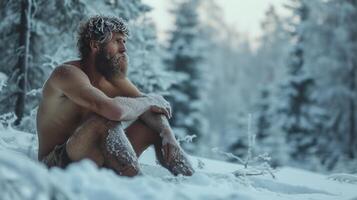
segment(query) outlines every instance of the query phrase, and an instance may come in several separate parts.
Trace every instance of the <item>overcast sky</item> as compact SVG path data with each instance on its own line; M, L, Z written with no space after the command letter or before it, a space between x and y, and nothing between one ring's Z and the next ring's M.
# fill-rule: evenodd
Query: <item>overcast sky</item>
M288 0L214 0L222 9L224 14L223 19L229 24L237 28L239 32L248 34L252 40L261 34L260 27L260 22L264 17L264 12L268 9L269 5L274 5L276 8L279 14L286 15L286 11L282 5ZM157 26L159 35L159 39L162 41L166 39L166 33L171 27L173 23L173 18L168 10L172 7L172 0L144 0L142 1L153 7L153 11L151 11L150 15L154 20Z

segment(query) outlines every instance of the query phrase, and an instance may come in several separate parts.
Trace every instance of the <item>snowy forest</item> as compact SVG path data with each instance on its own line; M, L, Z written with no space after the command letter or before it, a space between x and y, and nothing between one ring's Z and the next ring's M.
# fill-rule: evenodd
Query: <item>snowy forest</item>
M264 19L261 23L262 35L254 47L244 34L239 32L239 27L233 27L222 20L222 9L212 0L173 1L171 13L175 20L167 41L159 42L154 21L147 15L153 8L139 0L105 0L101 1L83 0L62 0L58 1L36 0L1 0L0 5L0 91L0 129L6 130L10 128L36 135L36 113L43 85L55 67L64 62L79 58L76 46L79 23L91 16L101 14L118 16L126 20L131 32L127 46L130 59L128 76L142 91L159 93L169 100L173 108L173 117L170 121L178 138L187 152L192 155L230 161L235 160L221 155L227 154L244 159L248 156L264 157L272 167L291 166L325 173L332 172L357 173L357 18L357 0L287 0L284 7L290 11L288 16L280 16L272 5L266 10Z

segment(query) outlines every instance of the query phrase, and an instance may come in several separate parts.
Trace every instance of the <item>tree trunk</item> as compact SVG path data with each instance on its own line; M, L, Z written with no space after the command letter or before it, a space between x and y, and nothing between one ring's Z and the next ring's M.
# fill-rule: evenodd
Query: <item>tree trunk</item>
M19 42L19 46L22 50L20 56L19 54L18 62L16 67L19 73L18 78L18 91L16 103L15 108L15 113L18 119L15 121L15 125L18 125L21 121L23 117L25 110L26 90L27 78L28 58L29 54L31 19L31 0L22 0L21 5L21 12L20 29Z
M349 102L350 111L349 116L349 138L348 153L350 158L353 159L356 157L356 147L357 143L356 138L356 97L356 84L357 62L357 58L353 57L351 59L351 64L352 64L350 72L350 78L349 89L352 95ZM357 0L349 0L350 4L354 7L354 13L351 15L349 20L351 24L350 31L350 39L352 44L355 45L357 44L357 26L355 23L355 17L357 17ZM356 55L356 47L351 50L354 51L352 55Z
M355 124L356 122L355 117L356 113L355 102L355 95L351 95L353 96L350 98L349 108L350 107L349 119L350 123L349 136L349 157L352 159L354 159L356 155L355 156L356 134L356 129ZM356 94L354 92L356 91L355 86L355 80L356 76L355 75L356 71L356 67L354 61L353 64L350 75L351 80L350 85L350 90L352 94Z

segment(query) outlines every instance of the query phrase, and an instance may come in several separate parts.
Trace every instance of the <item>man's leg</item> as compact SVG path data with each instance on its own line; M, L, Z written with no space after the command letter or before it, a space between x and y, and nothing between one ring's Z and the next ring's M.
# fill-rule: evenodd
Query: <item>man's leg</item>
M157 148L161 148L162 139L161 139L160 135L150 128L139 119L138 119L125 129L125 133L131 144L132 145L137 156L138 158L150 145L154 145L156 149Z
M81 125L69 139L67 143L66 149L69 156L73 161L77 161L86 158L90 159L95 162L99 167L104 166L112 169L118 174L126 176L136 176L139 172L139 167L137 158L133 149L124 133L120 123L108 120L100 116L93 114Z
M151 145L154 145L157 158L161 165L169 169L174 174L192 175L193 172L190 165L180 149L171 147L173 148L170 152L167 144L163 148L162 139L159 134L154 131L140 120L137 120L124 131L119 122L114 122L97 115L93 115L80 126L70 138L67 143L67 151L71 159L75 161L86 158L90 159L100 166L111 168L121 175L129 176L133 176L139 173L139 166L137 158L141 155L143 151ZM163 151L168 152L165 160L163 153Z
M167 143L163 144L162 138L159 133L155 132L155 131L140 120L137 120L127 128L125 132L135 151L138 158L146 148L147 149L150 145L154 145L156 155L157 159L162 166L166 168L172 173L176 175L180 174L188 176L193 175L194 171L189 161L183 151L179 146L175 139L175 144Z
M139 117L147 126L151 128L159 134L162 139L162 147L156 148L157 156L158 154L158 159L161 165L169 170L172 174L176 175L180 174L190 176L195 172L187 156L176 140L172 129L166 116L162 114L158 114L151 112L145 112Z

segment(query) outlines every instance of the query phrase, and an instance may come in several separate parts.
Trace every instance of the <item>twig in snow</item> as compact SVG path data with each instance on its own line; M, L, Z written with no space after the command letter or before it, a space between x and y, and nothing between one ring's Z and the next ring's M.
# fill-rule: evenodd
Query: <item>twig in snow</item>
M182 138L179 138L177 141L181 143L182 142L192 143L193 139L197 137L196 135L187 135Z

